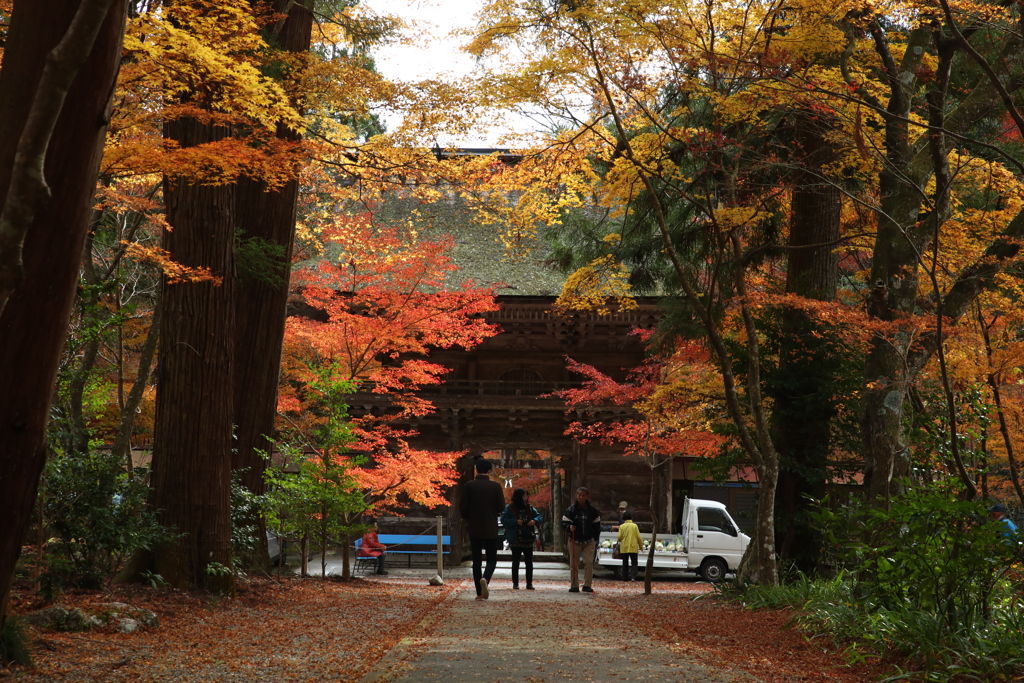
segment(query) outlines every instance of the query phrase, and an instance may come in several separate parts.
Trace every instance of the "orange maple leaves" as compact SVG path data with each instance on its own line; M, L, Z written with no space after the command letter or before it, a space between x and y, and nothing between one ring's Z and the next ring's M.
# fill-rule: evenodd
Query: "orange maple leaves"
M496 309L492 288L478 288L467 282L454 291L446 283L446 276L457 269L448 255L452 246L451 237L433 241L419 240L415 232L373 225L368 216L341 217L321 229L321 237L328 246L328 254L314 266L301 269L293 276L293 285L302 301L317 313L289 319L288 336L316 356L337 362L346 379L357 380L378 393L408 392L424 384L436 383L448 369L425 360L431 347L472 347L496 332L495 326L487 324L479 314Z
M330 366L339 379L353 381L359 390L383 396L381 408L352 418L350 426L357 440L350 447L351 452L368 456L368 464L355 467L351 472L370 495L378 510L395 505L402 496L429 507L444 505L443 489L455 482L453 463L462 453L425 451L411 446L409 440L417 431L396 425L432 413L433 405L415 394L424 385L437 384L448 369L427 359L431 348L461 346L468 349L497 332L495 326L486 323L481 314L496 309L492 288L479 288L468 282L455 289L446 284L447 277L456 269L448 254L452 246L450 238L433 241L419 239L413 231L374 225L369 215L338 217L318 229L328 254L314 266L299 269L292 281L304 314L290 318L286 330L285 380L278 406L294 425L307 431L318 421L316 398L305 390L314 367Z
M592 439L608 445L622 445L626 455L651 456L687 455L697 457L709 457L718 453L728 439L711 430L712 404L718 400L721 392L715 385L719 382L715 369L709 364L706 351L694 343L681 341L671 355L652 358L639 367L631 370L626 382L617 382L594 367L567 358L567 368L587 378L581 388L558 391L556 395L565 400L568 410L583 410L593 421L573 421L565 433L584 444ZM636 413L628 418L599 419L601 411L611 406L630 406Z

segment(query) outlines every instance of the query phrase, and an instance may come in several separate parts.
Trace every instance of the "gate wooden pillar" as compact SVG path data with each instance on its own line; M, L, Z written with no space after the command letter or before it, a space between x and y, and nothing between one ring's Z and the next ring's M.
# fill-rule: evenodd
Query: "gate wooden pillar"
M549 463L549 480L551 484L551 503L550 507L551 521L551 538L554 552L561 551L564 547L564 532L562 527L561 518L564 511L565 492L562 486L562 478L558 471L559 468L566 469L566 461L568 457L563 453L551 452Z
M656 456L656 462L657 466L652 469L651 492L652 513L656 513L659 521L658 532L664 534L671 533L672 525L671 516L674 514L672 510L672 456Z
M569 465L565 467L565 478L567 486L565 487L566 505L571 504L575 499L575 492L580 487L587 487L587 465L588 445L574 441L572 444L572 448Z

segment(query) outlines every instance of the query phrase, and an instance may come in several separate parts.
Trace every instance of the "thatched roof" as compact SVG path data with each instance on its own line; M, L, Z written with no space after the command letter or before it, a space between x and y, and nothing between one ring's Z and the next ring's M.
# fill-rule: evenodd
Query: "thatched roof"
M558 296L566 277L547 264L549 251L542 240L535 238L523 245L522 253L515 258L508 258L495 226L479 224L464 203L458 197L444 201L423 203L413 199L394 198L387 201L378 214L382 221L409 221L424 238L436 237L446 233L452 235L455 241L453 259L460 268L451 283L454 287L466 279L472 279L482 286L500 282L508 286L497 289L497 294L510 295Z

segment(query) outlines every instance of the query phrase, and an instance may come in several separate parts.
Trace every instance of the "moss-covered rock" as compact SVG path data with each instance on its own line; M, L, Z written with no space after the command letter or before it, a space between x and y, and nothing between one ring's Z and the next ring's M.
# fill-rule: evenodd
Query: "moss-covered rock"
M24 621L32 626L43 629L62 632L76 632L87 631L104 625L104 621L93 615L88 614L79 608L72 608L60 605L55 605L24 616Z
M141 628L154 629L160 626L159 617L149 610L133 607L124 603L115 602L104 604L86 611L80 608L73 608L60 605L51 606L25 616L24 621L37 628L54 631L67 632L79 632L109 626L125 633L133 632Z

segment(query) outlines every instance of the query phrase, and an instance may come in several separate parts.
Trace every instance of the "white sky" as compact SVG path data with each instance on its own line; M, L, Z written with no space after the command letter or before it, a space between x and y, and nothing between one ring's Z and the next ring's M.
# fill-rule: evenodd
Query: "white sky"
M417 26L430 31L435 39L417 38L409 45L395 44L382 48L375 53L378 69L387 76L407 80L416 80L448 73L463 75L470 73L475 65L471 56L459 51L461 39L445 35L456 29L472 27L475 22L474 15L483 5L482 0L364 0L363 4L379 13L396 15Z
M475 24L475 14L483 5L483 0L363 0L362 4L378 13L399 16L414 27L413 35L407 44L396 43L376 50L374 55L378 71L387 77L398 80L413 81L446 75L464 76L472 73L476 66L475 59L459 49L469 38L450 35L453 30L472 28ZM498 138L508 130L491 129L479 132L474 138L455 140L439 140L441 144L465 147L491 147L499 145ZM535 129L534 125L523 119L514 125L516 132L526 132ZM385 121L391 128L394 122L385 116Z

